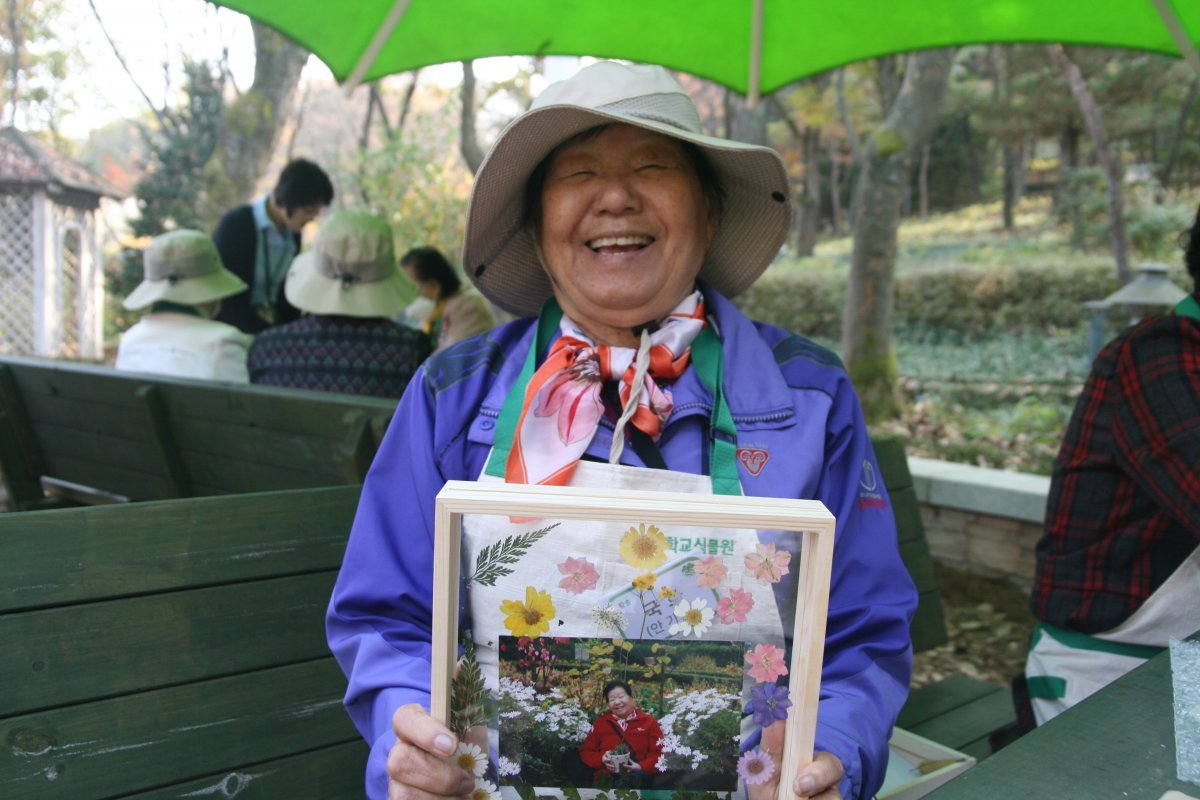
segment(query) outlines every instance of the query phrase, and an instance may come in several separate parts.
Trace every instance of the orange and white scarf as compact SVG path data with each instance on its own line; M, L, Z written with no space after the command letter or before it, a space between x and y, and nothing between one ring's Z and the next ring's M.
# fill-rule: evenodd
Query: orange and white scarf
M616 425L610 462L615 463L622 449L624 425L627 421L656 440L674 407L669 389L659 386L659 381L669 382L678 378L689 364L691 343L706 325L703 298L698 290L683 300L661 323L654 333L643 332L641 345L637 349L597 344L565 314L560 322L560 335L526 388L523 406L504 474L507 483L566 485L575 467L587 449L605 412L600 392L605 382L619 379L619 396L624 410Z

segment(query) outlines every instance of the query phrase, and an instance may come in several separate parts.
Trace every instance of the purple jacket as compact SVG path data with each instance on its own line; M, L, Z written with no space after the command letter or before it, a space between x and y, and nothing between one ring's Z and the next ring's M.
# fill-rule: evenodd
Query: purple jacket
M908 692L912 660L909 624L918 595L899 556L894 520L854 389L836 356L803 338L750 320L712 289L701 287L724 348L724 392L738 430L738 448L749 451L738 466L743 491L750 495L822 500L837 522L816 745L839 756L847 772L840 789L847 798L871 798L884 779L890 730ZM327 618L327 640L350 681L344 704L372 749L367 768L367 795L386 799L386 754L395 740L390 721L398 706L416 702L428 708L434 501L445 480L474 480L483 469L499 412L534 337L533 319L522 319L443 351L427 361L406 392L368 475ZM658 445L670 469L703 473L711 399L691 366L672 387L675 407ZM604 420L587 452L606 461L613 430ZM644 466L627 445L620 463Z

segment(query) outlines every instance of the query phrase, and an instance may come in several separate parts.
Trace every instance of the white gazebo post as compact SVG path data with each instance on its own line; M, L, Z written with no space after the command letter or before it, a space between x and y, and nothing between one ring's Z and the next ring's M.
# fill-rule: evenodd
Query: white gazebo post
M103 197L120 198L122 193L86 168L14 128L0 129L0 272L0 338L0 351L54 358L103 359L103 323L104 285L97 210Z
M55 232L53 208L45 193L37 190L32 197L32 219L34 292L33 307L34 355L50 357L57 355L62 341L61 329L62 321L59 298L60 294L61 273L60 250Z

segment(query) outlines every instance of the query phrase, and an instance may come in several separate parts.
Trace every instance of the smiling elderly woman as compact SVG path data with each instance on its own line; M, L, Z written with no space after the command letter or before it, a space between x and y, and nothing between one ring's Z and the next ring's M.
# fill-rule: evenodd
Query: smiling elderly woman
M788 778L799 796L868 798L884 779L889 731L906 695L912 665L908 625L917 597L898 554L894 522L882 488L867 479L877 469L857 399L837 357L801 337L747 319L728 301L761 276L787 235L790 219L786 172L772 150L703 135L695 107L665 69L600 62L545 90L528 111L505 129L477 175L468 215L464 263L473 282L492 302L525 318L456 345L430 359L408 388L368 477L328 617L328 641L349 677L346 707L371 746L366 792L373 797L461 797L474 787L472 776L443 759L455 750L454 734L428 716L434 497L447 479L726 493L821 500L838 520L814 761ZM486 608L471 598L474 624Z

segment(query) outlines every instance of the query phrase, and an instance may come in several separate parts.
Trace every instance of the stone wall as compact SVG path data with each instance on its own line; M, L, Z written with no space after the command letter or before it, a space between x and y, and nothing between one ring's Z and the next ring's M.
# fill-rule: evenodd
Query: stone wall
M1034 548L1040 536L1050 478L911 457L909 462L932 554L937 559L988 576L1006 578L1025 588L1031 586L1034 570Z

